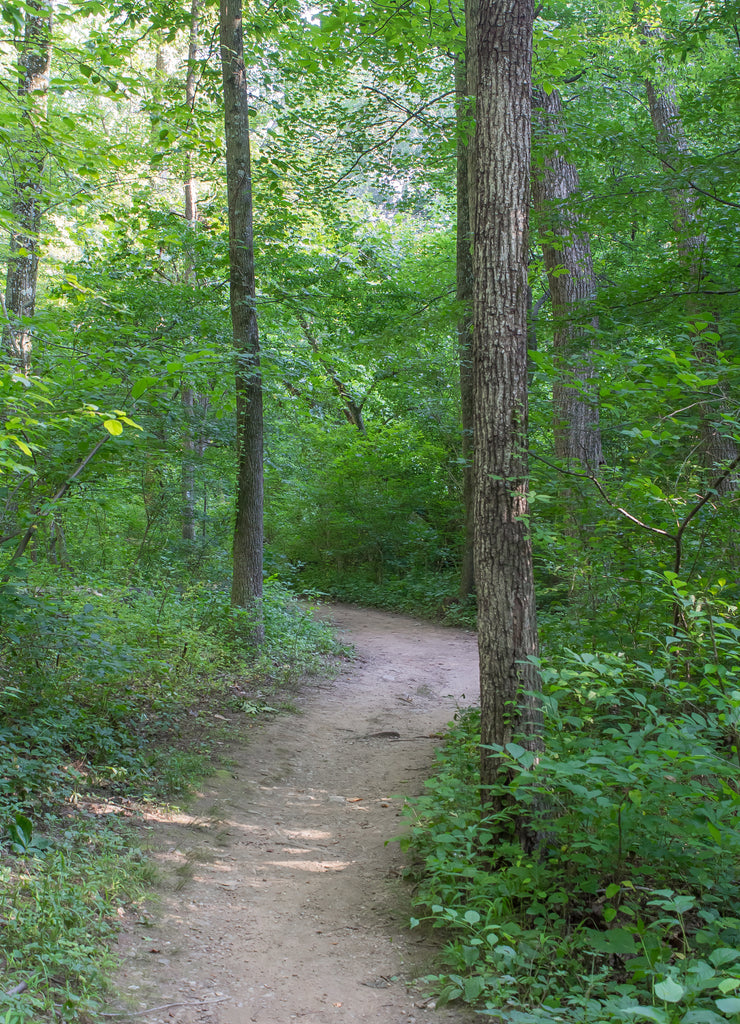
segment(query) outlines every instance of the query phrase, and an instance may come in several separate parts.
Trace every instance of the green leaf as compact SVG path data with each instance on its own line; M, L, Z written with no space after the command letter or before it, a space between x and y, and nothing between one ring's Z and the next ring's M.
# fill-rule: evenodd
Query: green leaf
M619 1014L627 1014L636 1018L654 1021L658 1024L669 1024L670 1019L665 1010L641 1006L634 1006L630 1007L623 1007L619 1009Z
M11 438L21 451L28 456L32 458L32 451L28 444L15 436L11 436Z
M603 933L592 929L586 929L586 935L589 947L598 952L623 955L635 953L637 948L634 934L625 928L615 928Z
M150 387L157 382L157 378L149 376L146 376L139 379L133 386L131 390L131 396L133 400L137 399Z
M740 985L740 978L734 977L722 979L717 986L723 995L736 990Z
M15 816L15 825L18 831L24 838L27 843L30 843L33 832L33 826L31 820L19 812Z
M606 888L605 895L607 899L611 899L621 891L621 886L615 883L612 883Z
M729 963L732 963L740 959L740 949L725 947L721 947L712 951L709 955L709 959L715 967L719 967Z
M464 915L464 920L472 925L477 924L481 919L479 913L473 910L467 910Z
M740 1013L740 998L736 997L729 997L731 998L719 999L715 1001L716 1006L725 1014L736 1014Z
M664 981L654 984L654 992L657 997L669 1003L675 1003L679 1002L687 990L672 978L668 977Z
M123 432L123 425L116 419L108 419L103 422L104 427L112 436L120 436Z
M467 1002L474 1002L482 994L486 987L485 980L479 976L475 976L464 980L464 1000Z

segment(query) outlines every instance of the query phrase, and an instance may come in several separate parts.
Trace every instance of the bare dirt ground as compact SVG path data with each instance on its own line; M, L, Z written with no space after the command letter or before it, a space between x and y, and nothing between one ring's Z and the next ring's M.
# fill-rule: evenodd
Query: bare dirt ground
M413 981L430 968L432 945L420 933L408 930L409 890L400 877L405 860L397 843L385 843L400 833L402 795L418 793L429 774L437 733L477 691L477 648L473 634L370 610L335 605L323 611L358 653L335 680L313 680L298 699L299 714L279 716L250 732L245 744L230 751L234 767L209 779L191 812L147 821L151 848L163 874L161 903L152 911L156 921L126 925L119 948L124 961L116 981L123 998L109 1008L109 1019L125 1010L150 1024L285 1024L294 1021L316 1024L460 1024L477 1019L464 1007L435 1010Z

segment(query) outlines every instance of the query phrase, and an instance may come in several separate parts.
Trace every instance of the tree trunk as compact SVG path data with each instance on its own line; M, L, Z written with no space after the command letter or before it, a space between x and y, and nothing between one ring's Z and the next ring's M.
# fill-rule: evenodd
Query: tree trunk
M182 386L182 404L186 422L183 434L183 454L181 470L182 508L182 539L188 541L195 541L196 534L195 509L195 466L194 462L195 448L194 402L195 392L190 386Z
M181 471L181 485L183 505L182 520L182 539L193 542L196 538L195 491L195 463L194 458L196 449L195 426L195 391L189 386L183 386L181 396L186 425L183 435L183 455ZM197 57L199 26L199 0L192 0L190 28L185 89L186 105L192 118L195 103L196 85L195 64ZM185 218L191 230L195 229L198 217L197 200L197 183L193 173L190 151L188 146L185 157L186 163L184 187ZM195 264L192 256L186 256L184 278L186 283L195 284Z
M241 0L220 0L220 41L223 76L230 249L230 297L234 345L236 352L237 448L238 463L235 530L233 548L234 561L231 600L233 606L253 608L256 614L254 638L262 638L264 631L259 604L262 595L263 537L263 435L262 394L255 286L250 149L249 144L248 83L243 53L242 16Z
M471 14L473 65L471 81L477 83L476 104L474 222L474 308L475 562L478 609L482 729L482 783L490 786L499 774L500 758L485 745L509 743L516 735L535 748L540 743L539 674L528 658L537 653L537 640L531 543L528 526L527 399L527 277L530 182L531 76L533 0L475 0Z
M686 308L690 318L706 313L706 303L699 294L707 271L706 245L707 239L701 223L701 213L694 196L678 183L668 191L677 239L679 259L688 291L698 293L687 297ZM653 80L646 80L645 85L649 108L656 136L658 155L667 173L679 178L682 163L689 152L673 85L669 83L658 86ZM721 421L721 413L729 402L720 382L715 404L705 401L700 404L700 432L703 462L713 475L737 457L737 446L733 438L726 435L718 425ZM715 339L718 335L716 324L708 324L695 331L694 351L698 363L713 373L717 365L717 355ZM737 475L728 475L721 486L724 493L737 490ZM656 36L655 30L643 27L643 36Z
M468 155L469 143L467 124L470 112L467 88L467 62L458 56L455 64L457 139L457 237L456 260L456 298L460 309L457 327L460 376L462 435L464 533L459 596L463 600L474 593L474 504L472 326L473 260L470 220Z
M29 371L32 348L32 336L29 322L35 311L39 256L39 237L44 201L43 173L46 151L39 132L39 122L45 120L51 56L52 0L29 0L25 7L24 39L19 49L19 75L18 92L21 112L20 123L26 135L24 150L14 153L9 164L13 176L12 197L12 213L15 226L11 233L5 296L5 309L8 322L3 331L4 348L14 365L24 372Z
M186 104L192 120L195 105L196 87L196 67L199 33L199 0L192 0L191 7L191 15L186 82ZM186 162L184 186L185 204L185 218L189 226L193 228L198 219L197 196L197 184L193 172L189 145L186 150L185 158Z
M598 394L595 385L591 349L598 322L589 309L597 293L589 237L571 203L580 190L577 168L556 150L544 158L544 167L533 174L533 199L538 214L542 249L552 306L554 325L554 357L558 375L553 387L555 453L570 465L577 463L590 475L596 475L603 460L599 422ZM556 90L548 94L538 87L533 94L534 115L547 146L553 137L565 138L561 99Z

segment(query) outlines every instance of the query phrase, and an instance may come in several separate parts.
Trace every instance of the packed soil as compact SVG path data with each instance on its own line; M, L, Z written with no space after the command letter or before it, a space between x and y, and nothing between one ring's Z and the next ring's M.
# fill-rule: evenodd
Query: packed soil
M120 947L123 964L116 980L122 998L111 1001L106 1019L140 1019L153 1024L287 1024L292 1021L322 1024L458 1024L478 1019L465 1007L436 1008L417 979L431 969L435 936L407 929L412 891L402 876L406 858L395 839L404 827L400 812L404 796L419 793L430 770L440 733L457 709L477 693L477 649L474 634L375 611L336 605L323 612L357 653L336 678L313 680L297 696L298 713L275 716L245 735L245 743L229 750L230 767L213 775L188 813L173 813L143 822L149 847L161 870L161 901L145 916L124 925Z

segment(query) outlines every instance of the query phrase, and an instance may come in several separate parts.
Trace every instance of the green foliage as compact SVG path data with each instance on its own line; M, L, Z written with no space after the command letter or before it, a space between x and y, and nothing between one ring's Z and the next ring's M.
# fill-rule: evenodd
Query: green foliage
M89 1021L94 1013L114 960L107 949L121 914L148 876L146 863L135 850L135 840L105 823L116 815L95 813L102 801L110 811L129 801L150 802L186 799L194 784L214 767L215 738L230 728L285 707L295 680L325 664L326 656L343 652L328 629L294 601L283 586L268 580L264 597L265 645L257 651L247 639L254 634L245 611L230 608L224 589L200 582L178 591L170 582L127 587L98 575L93 580L67 573L64 589L53 571L28 568L34 584L3 589L0 676L0 744L4 766L0 778L0 916L2 920L4 989L24 980L29 989L0 1005L0 1020L24 1024L50 1019L52 1003L67 1020Z
M30 820L15 818L21 835L30 839L20 860L0 859L0 916L3 920L3 987L8 992L22 980L29 988L16 996L4 995L0 1007L2 1024L35 1024L61 1013L66 1021L89 1021L99 1006L99 999L113 962L108 946L115 933L120 917L136 905L151 874L144 858L132 846L132 838L121 826L102 826L90 819L73 822L67 817L57 817L47 825L52 831L43 850L34 846Z
M425 921L450 935L442 960L448 971L434 978L440 1000L460 999L513 1024L557 1020L595 1024L610 1020L647 1019L671 1024L734 1019L740 942L736 895L740 863L740 796L737 791L740 648L734 619L686 599L694 611L681 635L670 639L658 661L634 662L621 655L567 653L556 668L544 668L545 751L534 752L514 742L497 750L502 759L502 783L482 801L477 775L478 713L466 711L453 727L425 795L409 802L410 834L402 842L413 851L419 883L413 927ZM534 853L527 853L514 836L521 821L536 838Z

